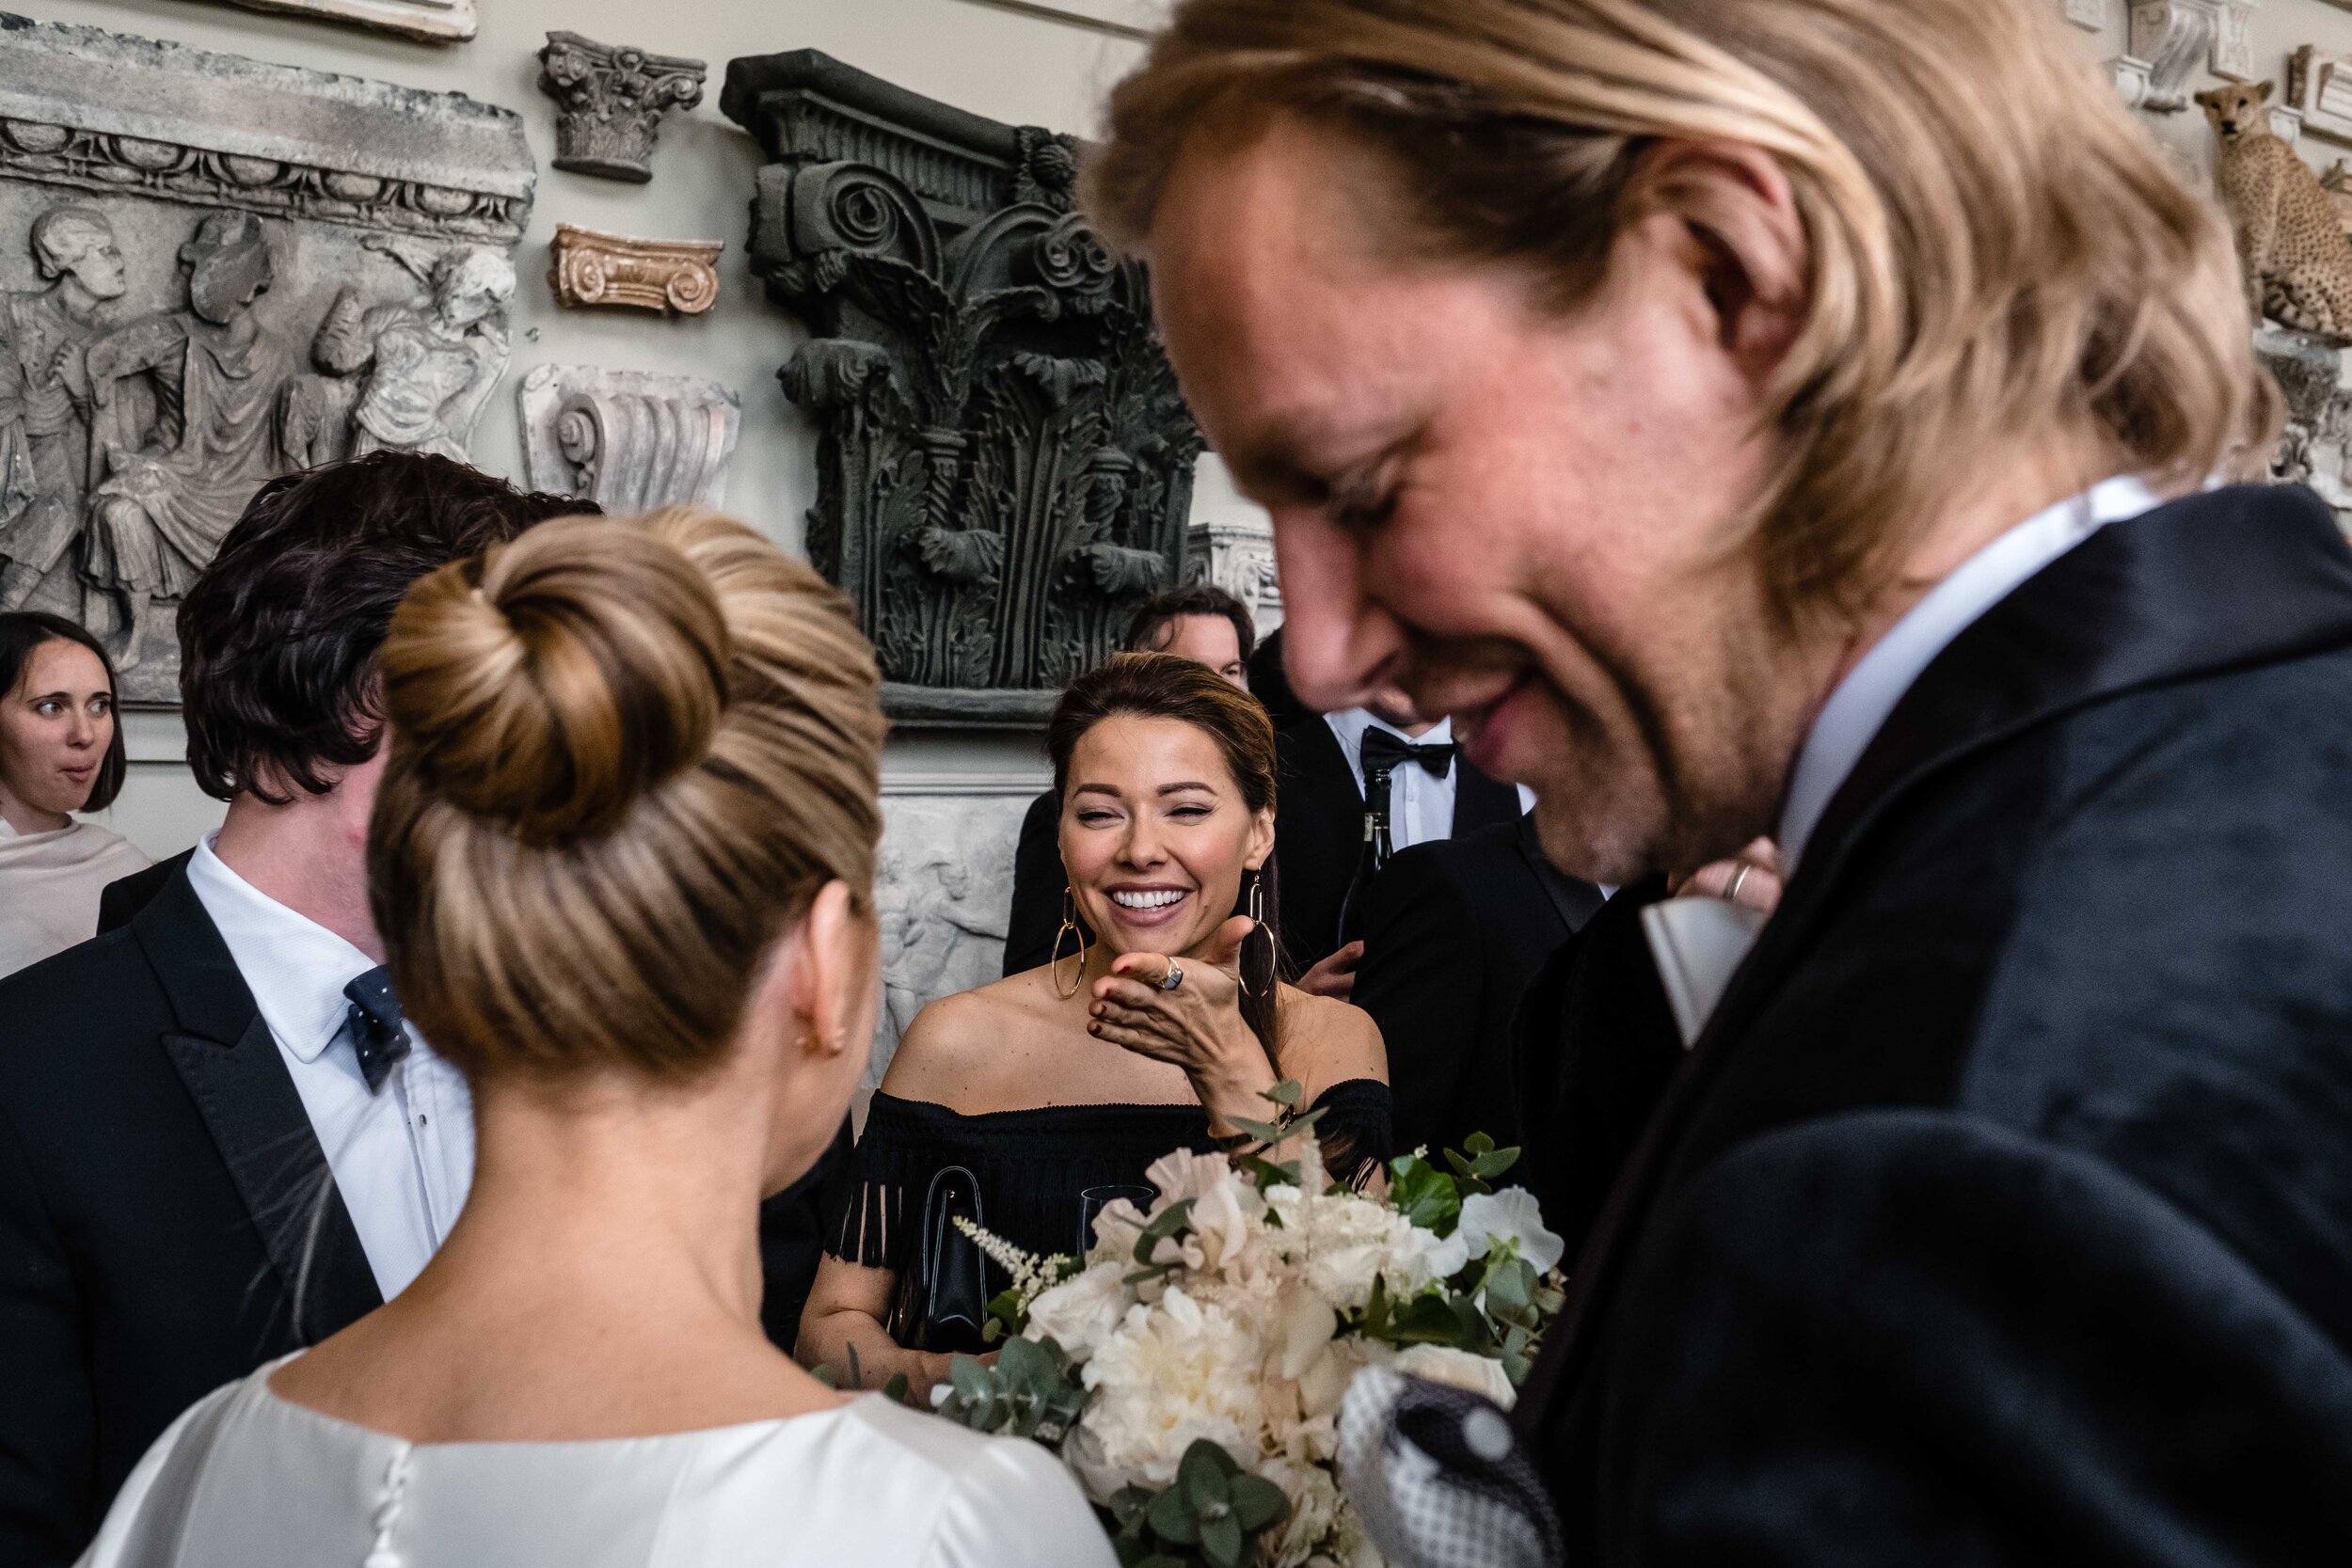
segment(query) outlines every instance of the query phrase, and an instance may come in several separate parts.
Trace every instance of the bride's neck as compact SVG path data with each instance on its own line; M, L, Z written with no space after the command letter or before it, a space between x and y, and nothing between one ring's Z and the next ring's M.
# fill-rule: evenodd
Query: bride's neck
M434 1284L452 1292L493 1291L509 1303L528 1294L563 1304L563 1310L674 1333L681 1321L729 1322L757 1335L763 1277L756 1239L768 1113L757 1086L706 1083L682 1091L648 1094L642 1085L576 1088L559 1092L491 1083L476 1096L477 1152L474 1180L463 1214L433 1265Z

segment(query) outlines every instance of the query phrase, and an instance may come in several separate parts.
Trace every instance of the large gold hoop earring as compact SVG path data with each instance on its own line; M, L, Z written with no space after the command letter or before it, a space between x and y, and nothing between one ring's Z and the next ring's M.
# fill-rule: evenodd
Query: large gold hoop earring
M1253 873L1248 897L1247 913L1253 923L1251 936L1265 936L1268 959L1266 981L1257 988L1250 987L1247 977L1248 964L1245 951L1239 966L1238 981L1245 994L1256 998L1263 995L1274 982L1273 939L1264 923L1263 872Z
M1066 885L1063 897L1062 922L1055 936L1049 966L1055 990L1058 997L1065 1000L1076 995L1083 978L1085 945L1082 939L1073 956L1080 961L1068 990L1062 989L1059 977L1060 949L1065 935L1075 936L1079 933L1074 918L1074 898L1071 889Z

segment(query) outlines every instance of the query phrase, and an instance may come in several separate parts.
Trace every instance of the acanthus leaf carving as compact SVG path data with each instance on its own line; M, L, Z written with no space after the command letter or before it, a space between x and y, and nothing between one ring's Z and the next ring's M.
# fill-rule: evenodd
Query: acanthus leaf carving
M1074 209L1077 144L1066 135L985 120L805 51L731 61L721 109L758 136L771 161L756 177L751 261L773 297L809 321L814 336L780 372L787 393L819 427L819 495L809 523L810 558L854 599L884 670L886 704L902 721L1035 722L1060 684L1107 653L1139 598L1177 580L1200 437L1153 335L1141 269L1115 259Z
M537 87L558 104L556 168L637 183L651 181L650 163L661 119L672 108L690 109L701 102L707 65L703 60L657 55L629 45L606 45L571 31L550 31L537 56L543 64Z

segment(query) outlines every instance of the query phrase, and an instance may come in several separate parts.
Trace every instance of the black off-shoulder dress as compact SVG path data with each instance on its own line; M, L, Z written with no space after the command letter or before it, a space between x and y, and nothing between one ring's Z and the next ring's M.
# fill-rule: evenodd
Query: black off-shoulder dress
M895 1271L898 1286L887 1327L898 1344L928 1350L980 1350L986 1300L1009 1283L1006 1271L973 1247L951 1222L961 1213L1027 1253L1076 1255L1090 1247L1092 1215L1120 1195L1146 1208L1152 1195L1144 1172L1172 1149L1212 1150L1208 1117L1199 1104L1095 1104L964 1115L935 1103L877 1093L856 1150L847 1200L828 1237L828 1252L845 1261ZM1391 1091L1376 1080L1352 1079L1328 1086L1314 1101L1327 1164L1336 1178L1359 1184L1387 1163L1392 1148Z

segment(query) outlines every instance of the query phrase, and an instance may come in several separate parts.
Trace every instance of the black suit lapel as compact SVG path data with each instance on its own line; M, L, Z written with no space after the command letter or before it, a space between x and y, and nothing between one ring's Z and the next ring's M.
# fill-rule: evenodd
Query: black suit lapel
M1522 816L1518 789L1478 770L1465 756L1456 756L1454 763L1457 773L1451 837L1462 837L1487 827L1513 822Z
M1513 845L1561 920L1565 935L1574 935L1606 901L1597 885L1566 875L1550 863L1540 845L1532 813L1520 816Z
M1835 907L1834 894L1860 863L1873 828L1902 799L1946 769L2035 725L2137 689L2352 645L2352 556L2325 504L2301 488L2241 486L2182 499L2140 518L2106 527L2012 593L1953 641L1899 703L1823 815L1780 906L1734 978L1625 1167L1575 1266L1567 1305L1521 1403L1538 1422L1552 1390L1576 1387L1616 1273L1639 1237L1640 1221L1698 1103Z
M382 1303L374 1279L294 1085L233 960L183 869L131 923L185 1032L162 1035L159 1043L186 1085L290 1300L297 1305L295 1337L307 1344L336 1331Z

